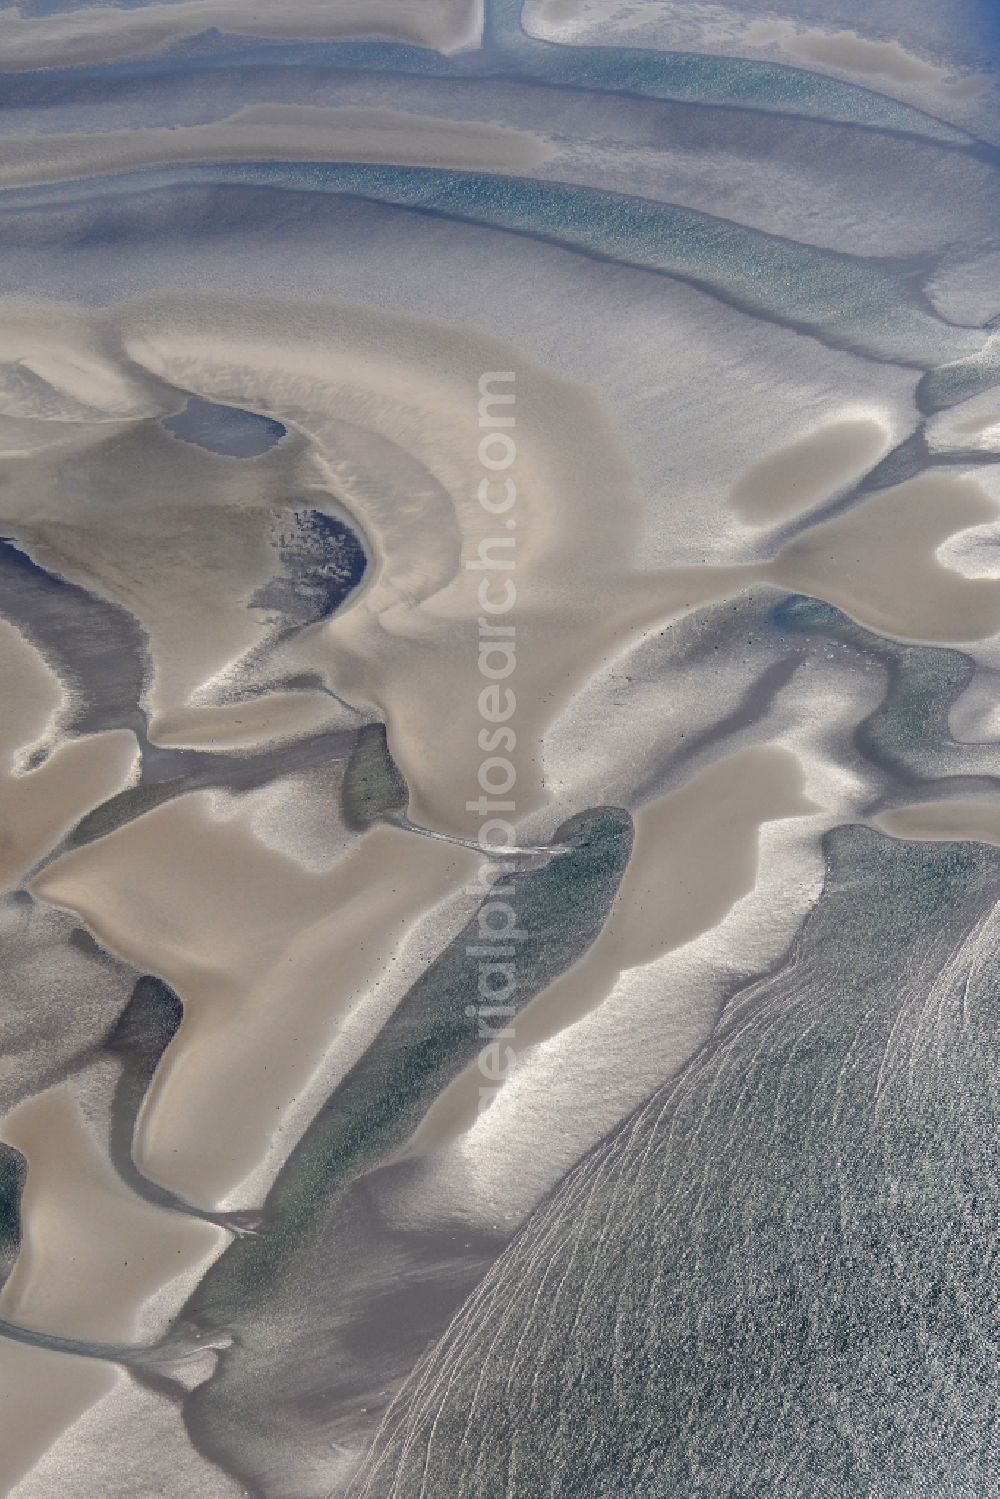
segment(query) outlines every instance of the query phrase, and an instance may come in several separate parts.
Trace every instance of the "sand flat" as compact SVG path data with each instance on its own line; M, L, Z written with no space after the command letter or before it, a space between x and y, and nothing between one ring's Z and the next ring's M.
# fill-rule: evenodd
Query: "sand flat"
M931 472L882 492L842 516L815 526L788 545L766 571L774 582L821 597L842 608L864 626L897 638L943 644L984 640L1000 631L1000 581L968 578L936 561L935 551L949 536L997 518L997 504L974 478Z
M199 1205L213 1207L255 1169L281 1119L307 1084L349 1009L358 1002L391 959L404 933L432 905L470 880L481 861L475 853L384 826L373 828L327 873L314 873L256 840L248 810L213 815L213 796L202 792L178 799L52 864L32 885L33 895L77 912L103 944L146 971L157 972L174 987L186 1007L182 1025L160 1066L137 1129L136 1160L149 1175Z
M1000 803L982 800L956 798L946 800L915 803L890 809L876 815L873 819L876 826L893 837L941 841L973 841L1000 845Z
M138 750L134 735L124 729L61 743L38 769L0 780L0 886L11 889L49 852L83 815L128 785L136 772Z
M8 1342L0 1359L0 1492L9 1493L83 1413L113 1390L126 1376L112 1365Z
M441 119L384 108L264 104L247 107L222 120L202 125L26 137L5 137L0 186L23 186L131 171L146 167L204 162L317 161L364 162L517 173L540 165L551 152L543 138L509 126Z
M759 526L803 514L866 472L884 453L888 445L888 433L881 423L872 418L859 417L843 420L820 428L780 451L768 456L743 475L730 491L729 502L740 517Z
M136 1196L119 1178L83 1115L69 1085L60 1085L20 1104L0 1122L0 1138L20 1151L29 1163L22 1203L22 1248L13 1271L0 1292L0 1317L53 1335L109 1343L151 1341L165 1329L142 1327L142 1305L176 1276L204 1267L227 1240L223 1231L207 1223L154 1207Z
M54 15L10 18L4 29L0 60L6 71L28 70L71 62L77 66L139 56L215 28L225 32L278 40L323 41L375 36L449 51L473 44L481 29L481 7L477 0L421 0L421 5L400 5L397 0L296 0L257 0L251 16L239 0L179 0L130 10L101 5Z
M759 826L769 819L803 816L820 810L802 791L802 768L795 756L785 748L771 746L743 750L703 770L683 786L644 806L636 813L633 854L606 925L591 949L570 969L536 996L512 1023L514 1050L519 1054L547 1040L600 1005L625 969L646 965L718 924L734 904L755 887ZM430 1151L474 1123L483 1077L473 1065L449 1085L429 1111L403 1153Z

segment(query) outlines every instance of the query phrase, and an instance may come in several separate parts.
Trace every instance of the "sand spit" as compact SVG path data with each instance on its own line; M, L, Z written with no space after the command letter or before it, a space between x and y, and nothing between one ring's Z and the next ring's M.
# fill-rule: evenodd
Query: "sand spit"
M342 107L263 104L248 106L222 121L197 126L140 129L99 133L5 138L0 187L26 186L154 166L203 162L326 161L359 162L518 173L543 164L550 150L540 137L500 125L467 121L453 122L385 108Z
M290 690L223 704L179 711L172 717L162 716L158 723L155 743L164 747L203 750L239 750L277 744L338 728L354 727L357 720L345 707L327 695L316 692Z
M946 800L917 803L890 809L876 815L871 821L881 830L897 838L933 841L970 841L1000 845L1000 802L955 798Z
M214 28L232 34L275 40L324 42L360 37L377 37L452 52L474 45L482 31L481 4L473 0L333 0L258 0L250 13L240 0L181 0L177 3L153 4L132 11L106 5L41 17L12 17L5 20L0 56L0 69L11 72L67 65L80 66L138 57L168 48Z

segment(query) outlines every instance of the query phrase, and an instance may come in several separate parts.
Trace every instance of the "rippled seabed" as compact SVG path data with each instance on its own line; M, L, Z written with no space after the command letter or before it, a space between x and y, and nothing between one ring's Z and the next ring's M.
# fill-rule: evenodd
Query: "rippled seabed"
M0 2L0 667L0 851L4 1042L0 1070L0 1488L30 1499L987 1499L1000 1489L998 1326L1000 743L1000 26L987 0L798 0L779 8L660 0L457 0L129 0Z

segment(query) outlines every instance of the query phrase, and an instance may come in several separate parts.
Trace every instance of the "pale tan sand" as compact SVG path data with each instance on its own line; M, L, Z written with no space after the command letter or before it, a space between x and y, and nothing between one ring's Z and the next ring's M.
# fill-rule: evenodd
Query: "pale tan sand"
M64 425L94 409L112 426L129 412L138 424L106 449L91 448L67 477L76 525L56 506L44 461L29 465L35 483L15 486L23 525L75 574L134 611L150 634L155 665L152 734L172 743L241 744L314 724L310 695L237 709L212 698L261 631L246 601L270 574L264 522L275 503L342 503L357 519L378 559L366 586L340 615L282 648L288 672L318 671L338 696L387 720L393 750L412 788L411 815L438 830L475 836L483 818L465 805L479 795L479 572L465 566L505 525L479 505L477 380L484 371L517 368L517 644L517 816L547 805L540 754L545 731L574 691L636 635L763 579L820 594L863 620L908 638L975 638L1000 609L995 586L967 580L933 560L943 537L995 515L995 507L972 482L947 478L898 488L802 536L770 564L637 572L637 519L628 464L593 392L553 378L494 341L424 321L341 308L188 304L168 298L89 325L40 320L37 348L27 321L7 333L9 347L34 357L55 419ZM480 860L470 852L377 826L330 870L314 871L261 843L252 808L224 795L190 794L55 862L33 881L32 894L77 913L106 947L171 983L185 1002L184 1021L159 1070L137 1129L136 1162L153 1178L204 1207L227 1206L259 1169L309 1090L347 1012L372 993L421 919L472 881ZM642 966L709 929L754 885L760 822L808 812L794 758L774 749L737 756L639 814L636 853L620 903L590 956L531 1006L523 1018L525 1045L536 1045L601 1003L623 968ZM285 419L294 432L278 449L246 466L182 445L142 418L175 408L185 390ZM35 1237L21 1273L21 1312L61 1319L80 1286L43 1249L87 1230L89 1206L43 1175L37 1190L71 1217ZM789 460L817 494L874 434L855 431ZM480 1088L472 1070L434 1107L414 1148L464 1128L463 1088ZM141 1298L108 1278L121 1319L139 1314ZM134 364L128 381L105 354L119 332ZM171 491L197 496L198 513L166 508ZM168 1281L172 1270L153 1256L148 1286ZM29 820L21 841L45 841ZM75 805L88 799L69 772Z
M352 308L226 307L191 308L166 299L123 313L126 350L139 366L206 397L269 412L280 419L293 409L297 428L313 447L312 485L324 484L358 520L378 561L371 581L347 607L285 659L299 670L320 670L337 695L387 721L392 749L411 788L413 819L447 833L476 837L484 816L465 804L478 798L480 691L490 684L479 664L479 584L488 577L489 599L497 601L509 571L516 587L517 788L518 814L524 816L546 802L540 779L540 735L580 681L638 632L753 581L753 569L693 567L642 573L634 567L638 515L627 464L595 394L547 374L494 340L431 322ZM514 515L505 519L485 512L476 495L486 471L479 460L478 382L483 372L517 369L516 458L508 473L520 491ZM158 735L160 715L177 712L180 678L166 691L158 670L152 733ZM514 568L476 570L484 555L509 559L514 538ZM385 480L402 453L408 466L397 485ZM153 607L135 595L133 605L148 625Z
M387 721L392 750L411 787L410 817L437 830L476 838L484 819L476 804L481 792L476 773L483 757L476 740L483 724L478 705L480 691L488 684L477 674L475 642L465 633L439 625L438 645L415 650L412 638L382 637L382 626L360 615L345 618L343 630L330 629L331 642L350 641L350 654L338 652L336 688L352 701L366 701ZM508 757L515 767L518 816L543 807L547 799L541 779L540 741L545 729L598 662L606 660L654 624L665 624L698 605L726 598L756 579L754 569L705 567L607 579L600 612L566 598L561 609L520 611L517 616L517 744Z
M128 730L117 730L62 743L36 771L0 777L0 889L15 889L27 873L56 845L84 814L130 784L134 778L138 761L138 747L134 736Z
M976 75L957 80L951 78L949 69L928 62L903 48L897 41L873 41L850 31L828 33L812 30L797 34L789 46L789 51L804 61L828 66L846 72L888 80L897 84L918 83L929 84L957 98L973 97L988 87L988 77Z
M288 491L341 502L359 521L378 560L368 584L337 617L283 648L288 671L319 671L336 694L387 721L392 749L411 787L411 816L439 831L477 835L479 693L486 684L478 658L481 572L465 566L508 529L480 505L478 381L483 371L516 369L516 580L517 816L546 805L540 754L544 732L577 687L635 636L762 579L816 593L877 628L908 638L973 638L1000 625L999 585L970 581L934 561L934 546L951 533L995 516L995 507L970 480L935 477L899 487L801 536L771 564L636 571L637 518L629 469L593 393L552 377L490 339L425 321L346 308L186 304L168 298L123 311L103 326L109 340L118 326L134 364L180 388L291 421L297 444L255 463L237 517L245 552L233 560L231 519L191 538L191 546L223 559L230 588L246 597L266 570L248 518ZM139 1128L138 1157L149 1174L204 1206L215 1206L253 1173L351 1004L369 991L406 931L475 872L474 855L388 828L374 829L333 871L314 874L259 843L249 811L207 794L183 798L50 867L33 885L35 895L78 912L107 946L171 982L186 1002L185 1022L161 1069ZM131 606L151 631L157 663L153 732L197 734L197 703L205 703L207 738L221 725L206 679L246 642L231 600L215 597L215 564L196 576L184 544L159 546L141 585L128 571L162 522L158 498L181 444L145 436L135 450L157 474L149 509L119 528L112 467L96 461L80 477L79 505L116 521L102 555L53 516L39 532L45 544L76 557L81 574L96 568L106 592ZM185 478L210 480L226 506L240 504L228 461L198 454ZM703 900L710 884L728 900L728 875L704 873ZM71 382L52 352L50 367L63 386Z
M936 644L963 643L989 638L1000 630L1000 580L967 578L935 560L935 550L951 535L998 518L997 504L974 479L932 472L884 492L834 520L815 526L789 545L767 569L769 579L786 587L816 595L838 606L863 625L894 637Z
M15 1266L0 1293L0 1318L58 1336L109 1343L152 1341L166 1328L149 1324L142 1314L143 1304L172 1279L204 1268L229 1240L225 1232L208 1223L154 1207L132 1192L115 1173L105 1150L89 1128L68 1085L62 1085L22 1102L0 1122L0 1137L27 1157L28 1173L22 1200L22 1247Z
M798 759L788 750L771 746L744 750L705 769L684 786L643 807L635 815L635 848L612 911L597 941L581 961L538 995L512 1023L514 1035L510 1043L518 1056L558 1033L597 1007L605 999L624 970L649 964L717 925L737 901L754 889L757 873L759 828L767 820L802 816L821 810L802 793L803 773ZM477 1065L472 1065L438 1097L402 1154L425 1152L463 1132L474 1122L484 1081Z
M384 108L330 107L274 104L249 106L222 120L195 126L5 138L0 186L23 186L181 163L284 160L383 163L516 173L541 164L552 149L540 137L506 126L466 121L453 122Z
M135 1380L121 1377L112 1390L91 1408L40 1458L22 1484L14 1488L9 1499L88 1499L106 1499L110 1491L119 1499L247 1499L247 1488L191 1446L180 1405ZM114 1474L114 1488L109 1485L110 1474Z
M896 838L936 841L976 841L1000 846L1000 807L997 803L970 799L950 799L944 801L919 803L891 809L876 815L872 821L883 831Z
M371 582L343 614L287 649L291 666L321 670L334 691L386 717L394 751L413 788L412 815L440 829L474 834L481 819L464 804L478 795L477 575L462 566L503 526L478 507L476 382L483 370L518 368L517 649L518 815L546 804L539 749L547 726L578 685L636 634L765 576L812 588L863 618L879 607L907 633L949 621L966 630L971 583L934 562L932 541L969 522L970 493L897 491L810 533L769 567L691 568L636 575L635 516L628 465L593 393L551 378L495 342L421 321L336 309L196 306L170 301L120 315L129 352L179 388L285 417L301 429L301 444L240 470L150 431L135 432L79 474L79 499L96 542L24 491L25 523L149 627L156 664L153 734L165 743L239 744L313 725L311 702L239 709L213 703L210 690L260 634L243 604L267 575L268 556L248 517L287 497L342 498L379 545ZM209 1207L222 1202L252 1175L350 1010L393 962L401 935L474 874L474 855L376 827L329 872L316 873L260 844L250 811L225 796L188 795L54 864L33 882L33 895L77 912L106 946L171 982L185 1001L185 1020L160 1069L139 1125L136 1159L154 1178ZM795 758L774 749L738 755L639 813L636 853L619 905L592 954L524 1015L530 1046L597 1006L623 968L646 964L711 927L755 884L759 823L808 813ZM63 1195L66 1218L47 1228L43 1202L21 1280L27 1306L55 1316L80 1290L47 1246L69 1243L94 1210L89 1195L74 1198L47 1169L46 1142L92 1183L81 1142L51 1114L51 1100L32 1140L31 1117L18 1115L48 1202ZM159 412L143 381L115 383L114 365L84 333L49 338L35 363L52 388L52 415L65 423L92 401L109 422ZM817 498L868 439L857 432L795 454L782 471L791 508L797 472ZM238 527L185 535L182 508L162 508L172 474L174 489L242 506ZM898 588L890 580L901 526L918 554ZM135 1316L140 1301L109 1279L116 1314ZM994 594L971 611L973 629L996 607ZM759 481L744 503L767 507ZM125 535L116 522L146 506ZM385 456L405 455L412 468L386 466ZM121 484L139 462L143 486ZM112 1249L120 1239L103 1224L100 1238ZM208 556L206 574L193 572L194 557ZM148 481L157 462L165 488Z
M76 911L105 946L171 982L185 1003L184 1021L154 1080L137 1133L136 1160L146 1173L201 1206L215 1206L253 1171L298 1094L309 1082L345 1015L392 961L401 938L423 912L473 878L481 859L469 851L386 827L375 827L330 871L315 874L261 844L253 835L250 812L235 804L221 817L207 792L181 798L51 865L32 886L34 896Z
M174 439L157 425L142 424L68 466L60 456L55 462L67 520L45 515L45 493L54 487L48 461L33 462L23 499L37 498L36 516L19 525L39 563L119 605L139 619L148 637L155 675L147 696L156 730L160 710L170 719L190 713L204 684L215 682L224 694L228 667L267 640L268 612L247 607L248 600L275 575L276 557L268 541L271 500L296 489L295 460L275 450L245 466L250 472L237 474L240 464ZM116 504L114 525L104 526L93 512L104 484ZM203 508L195 522L180 496L197 496ZM242 508L228 504L235 488L241 490ZM144 476L140 487L133 478L138 471Z
M482 17L479 0L258 0L249 10L243 0L183 0L131 10L106 5L45 17L12 16L5 21L0 44L0 65L9 72L65 64L78 66L143 55L215 27L230 34L247 34L261 38L318 41L370 35L451 51L472 45L481 33Z
M938 413L927 422L925 430L928 443L932 451L995 452L1000 448L1000 400L995 390L987 390Z
M763 579L820 594L867 624L907 639L968 640L992 633L999 621L996 584L968 580L934 561L934 546L946 536L996 512L971 480L932 476L887 492L796 540L772 565L636 571L636 514L628 466L592 392L553 378L491 339L426 321L353 308L219 305L189 307L167 297L120 314L126 351L139 367L208 398L290 417L309 451L300 468L314 490L322 486L356 516L379 561L372 578L351 604L285 659L298 670L321 670L336 695L387 720L393 752L411 787L413 819L445 832L475 837L483 816L465 804L477 800L479 694L485 683L477 658L478 587L486 575L495 600L508 573L470 569L484 554L515 559L517 746L517 810L524 816L546 803L539 776L541 735L578 684L642 630ZM128 600L162 645L153 696L154 720L192 702L192 673L204 671L206 645L193 655L183 619L197 614L198 580L178 557L157 558L163 580L152 603L133 590ZM514 367L517 371L516 458L507 472L519 490L511 528L480 506L478 378ZM168 579L192 592L188 611L173 609ZM837 433L825 461L840 462L849 440ZM235 586L248 588L248 563L227 568ZM910 545L896 548L898 526L905 526ZM385 480L405 454L398 484ZM236 615L220 603L220 629ZM212 639L217 662L231 647Z
M0 411L9 416L56 421L112 421L157 413L161 406L149 383L137 369L125 369L121 361L111 358L99 323L73 305L6 301L0 321ZM17 512L18 494L5 492L5 517Z
M990 634L998 620L996 583L965 579L934 561L933 546L953 531L994 515L994 507L969 480L932 476L875 497L857 510L808 532L768 566L635 571L636 514L627 465L592 393L549 376L490 339L425 321L347 308L183 304L169 297L119 314L127 352L139 367L207 397L295 420L300 445L279 458L283 444L239 484L248 515L200 521L195 543L206 569L192 569L190 542L148 544L163 522L158 505L122 516L120 503L99 547L59 521L34 522L35 534L83 574L96 571L106 592L135 611L151 634L156 662L152 734L211 699L213 680L223 687L228 663L259 639L259 626L240 604L268 574L264 534L248 512L276 500L294 479L299 491L337 498L356 516L379 561L368 584L341 614L287 650L288 670L322 672L336 695L387 720L392 748L411 787L413 819L445 832L476 836L483 816L465 804L477 800L479 693L486 683L478 661L478 587L486 574L467 567L490 548L503 559L506 522L485 512L475 496L480 481L478 383L483 371L517 369L516 459L509 472L520 489L514 519L517 641L517 811L524 816L546 803L539 770L541 735L578 684L641 631L764 578L827 597L863 622L905 638L963 640ZM189 464L184 490L214 485L226 507L236 504L232 464L208 454L176 456L145 436L134 452L145 459L152 500L162 500L174 464ZM82 507L115 490L111 471L96 461L80 478ZM142 579L130 577L137 547L145 559ZM493 598L506 577L501 569L490 574ZM398 483L385 480L406 455ZM901 524L911 543L895 546ZM217 557L228 585L220 595Z
M358 718L328 695L303 690L274 693L229 704L177 711L159 718L155 742L162 746L208 750L241 749L271 745L292 738L304 737L330 729L357 727Z
M156 1292L170 1299L170 1282L178 1280L177 1304L229 1239L222 1230L200 1221L156 1209L131 1192L118 1177L84 1119L69 1086L60 1086L22 1103L0 1122L0 1137L27 1157L28 1173L22 1200L22 1245L15 1267L0 1293L0 1318L55 1336L107 1343L152 1342L166 1330L166 1316L148 1304ZM110 1365L3 1341L0 1356L0 1490L6 1494L86 1408L108 1393L122 1376Z
M51 733L64 702L64 695L58 679L41 656L13 625L0 619L0 700L3 704L3 713L0 717L0 785L17 769L23 753Z
M58 422L41 418L22 418L5 415L0 410L0 459L21 459L44 455L51 457L58 448L63 461L73 462L73 454L93 446L107 438L108 426L84 427L82 423ZM124 422L116 424L119 431L124 431L128 424ZM4 399L0 393L0 405Z
M54 1353L6 1341L0 1357L0 1493L6 1495L43 1459L63 1432L126 1377L117 1368L88 1359Z
M888 449L890 434L883 424L873 418L853 418L826 425L780 451L770 455L743 475L730 492L729 501L738 515L755 524L765 524L802 514L832 496L869 470Z
M989 76L977 74L955 78L951 70L928 61L907 50L897 41L875 41L848 30L828 32L817 29L800 29L791 21L764 19L750 23L742 37L750 45L756 47L779 44L790 59L855 76L863 83L873 80L902 88L929 87L958 101L976 97L989 86Z

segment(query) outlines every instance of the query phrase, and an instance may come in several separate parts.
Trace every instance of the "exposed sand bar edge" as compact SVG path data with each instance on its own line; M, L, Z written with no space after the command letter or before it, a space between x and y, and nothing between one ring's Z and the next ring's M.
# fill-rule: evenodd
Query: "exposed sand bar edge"
M106 5L41 17L12 16L5 20L0 65L7 72L70 64L79 66L141 56L215 28L230 35L248 35L260 39L321 42L368 37L377 37L452 52L475 44L483 29L481 0L422 0L419 5L401 5L398 0L338 0L336 7L324 0L258 0L249 16L244 0L180 0L128 10Z
M393 962L402 937L428 910L471 880L481 861L476 853L385 826L373 827L328 870L314 873L255 838L250 808L220 804L207 792L179 798L52 864L32 886L35 897L75 911L103 944L145 971L161 975L183 999L184 1018L155 1075L136 1131L135 1160L147 1174L198 1206L216 1207L258 1167L283 1119L307 1086L345 1016Z
M218 122L200 125L115 131L98 134L46 135L4 138L0 187L38 185L149 167L216 162L319 161L409 165L512 173L540 165L551 152L542 138L507 126L475 122L455 122L384 108L268 104L249 106Z
M705 769L683 786L646 805L636 813L634 851L607 922L596 942L580 961L537 995L513 1022L514 1046L518 1055L552 1037L600 1005L625 970L650 963L716 926L739 899L753 890L757 873L759 828L765 820L807 815L820 809L802 794L803 771L796 757L784 748L768 746L744 750ZM482 1076L475 1065L466 1068L436 1100L401 1154L421 1153L434 1149L464 1132L476 1119Z
M912 804L890 809L876 815L872 820L879 829L895 838L934 841L975 841L1000 846L1000 803L965 799L948 800Z

